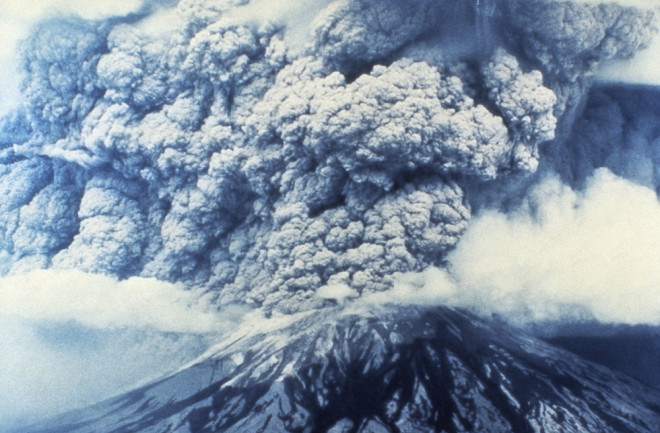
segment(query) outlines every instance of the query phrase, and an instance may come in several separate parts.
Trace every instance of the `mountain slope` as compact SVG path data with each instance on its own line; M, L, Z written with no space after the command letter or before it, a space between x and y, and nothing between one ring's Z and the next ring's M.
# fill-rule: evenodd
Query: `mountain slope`
M660 394L637 382L536 339L496 321L480 319L468 313L447 308L374 307L365 313L325 312L322 319L316 314L300 316L295 322L266 333L243 334L230 339L203 360L163 380L105 402L34 427L31 432L361 432L517 432L660 432Z

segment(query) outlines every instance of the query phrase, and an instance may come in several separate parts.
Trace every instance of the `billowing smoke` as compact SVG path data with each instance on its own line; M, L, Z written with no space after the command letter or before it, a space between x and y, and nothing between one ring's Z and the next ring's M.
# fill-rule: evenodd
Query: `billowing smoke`
M110 2L102 2L90 0L4 0L0 8L1 13L0 18L0 72L0 115L6 114L17 107L21 99L18 84L21 80L18 68L18 49L19 41L27 36L36 23L50 17L70 16L75 15L87 19L97 20L110 17L122 16L139 12L147 2L143 0L118 0Z
M178 5L182 23L174 34L153 36L133 24L111 21L102 25L74 19L44 22L23 45L25 107L4 121L5 174L0 180L10 198L3 206L5 272L14 273L44 267L110 274L122 278L138 275L204 287L216 293L220 305L239 302L287 312L323 306L313 291L328 284L347 284L360 293L389 288L393 272L421 271L428 265L440 265L467 225L470 212L463 186L535 171L539 145L555 137L556 119L571 98L577 100L578 83L598 59L628 55L648 39L649 12L617 7L540 2L539 7L553 18L539 34L537 19L520 13L517 1L499 9L495 3L474 4L421 1L414 9L393 1L372 3L365 1L331 3L317 18L313 40L302 53L288 50L281 16L273 23L241 19L232 2L183 1ZM519 53L519 42L504 43L514 35L492 30L502 47L461 57L443 55L442 42L456 21L483 29L485 21L512 20L526 45ZM586 42L554 17L559 7L584 13L580 26ZM572 61L553 62L559 55Z
M37 23L21 45L22 101L0 121L0 272L0 284L25 288L11 293L25 305L21 318L70 319L87 326L122 327L122 323L169 332L204 332L215 329L216 314L206 306L222 311L239 306L262 309L266 315L318 309L356 297L373 296L393 289L398 275L457 265L463 237L489 221L484 207L497 204L511 210L539 171L557 171L571 187L580 185L597 167L606 166L623 176L642 153L655 171L658 152L654 128L635 125L637 148L622 134L617 136L606 112L601 122L614 141L584 140L571 132L602 113L585 102L599 65L629 57L648 44L654 34L655 10L618 4L545 0L413 0L338 0L330 2L286 1L182 0L178 1L117 2L113 10L90 8L82 18L62 15ZM116 299L141 294L127 306L147 315L156 305L170 313L136 324ZM97 315L94 306L67 308L65 300L77 293L91 305L110 301L114 314ZM36 298L62 302L63 308L38 308ZM626 104L608 93L613 117ZM47 285L29 286L40 274L54 277ZM179 329L167 314L185 319L190 329ZM470 229L473 209L481 215ZM560 221L575 223L570 215Z

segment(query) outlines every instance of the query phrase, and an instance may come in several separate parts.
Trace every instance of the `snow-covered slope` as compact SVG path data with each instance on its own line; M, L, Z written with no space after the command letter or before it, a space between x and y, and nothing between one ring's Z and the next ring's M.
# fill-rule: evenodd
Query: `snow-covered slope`
M498 321L480 319L468 313L447 308L400 308L379 306L358 312L328 311L321 320L318 314L304 315L288 325L267 333L239 334L195 364L167 378L95 406L47 422L28 430L35 433L76 432L361 432L507 432L607 432L654 433L660 430L660 393L647 388L640 383L529 336Z

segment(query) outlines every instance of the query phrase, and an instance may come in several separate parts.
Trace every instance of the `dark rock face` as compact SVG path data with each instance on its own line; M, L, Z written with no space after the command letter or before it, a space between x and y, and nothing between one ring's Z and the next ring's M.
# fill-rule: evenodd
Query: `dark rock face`
M412 432L546 432L606 432L655 433L660 431L660 394L629 378L538 340L499 322L480 319L468 313L447 308L403 308L375 307L357 314L330 312L309 314L277 330L235 337L197 364L163 380L95 406L69 414L32 430L36 432L353 432L361 433Z

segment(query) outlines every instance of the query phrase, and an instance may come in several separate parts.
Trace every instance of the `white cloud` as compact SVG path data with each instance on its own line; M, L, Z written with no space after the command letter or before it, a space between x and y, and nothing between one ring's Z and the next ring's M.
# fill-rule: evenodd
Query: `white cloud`
M16 317L31 321L75 321L85 326L104 329L133 328L153 329L163 332L184 332L203 333L222 331L227 325L226 315L215 312L193 292L184 290L181 286L152 279L134 277L123 281L118 281L111 277L72 271L38 270L27 274L4 277L0 281L0 317Z
M345 284L337 283L339 284L329 284L322 287L317 290L316 293L317 296L323 299L328 299L337 301L339 304L343 304L347 299L358 297L359 293Z
M660 204L654 191L618 177L605 170L599 170L583 192L575 192L552 176L532 190L525 206L509 215L494 211L486 211L475 218L449 259L451 273L433 268L423 273L402 276L393 292L373 295L379 302L443 303L474 308L481 312L502 314L515 321L555 319L584 314L605 322L660 324Z
M179 14L177 8L160 8L137 24L137 28L142 32L155 38L157 37L170 36L176 32L183 23Z
M312 42L312 29L314 20L323 9L330 4L332 0L253 0L243 6L232 9L226 19L235 20L242 23L247 22L253 22L260 24L271 22L285 27L285 39L289 48L294 50L303 48L306 43Z
M529 208L511 216L491 211L478 218L451 258L452 269L467 292L478 294L473 300L504 311L527 308L535 318L555 314L566 306L584 307L600 320L630 323L660 323L660 206L655 191L617 177L605 170L596 172L584 193L576 193L553 178L546 180L532 194Z
M394 275L394 286L391 290L380 292L373 292L359 299L354 303L359 307L364 304L387 304L391 303L409 305L432 305L452 303L456 304L458 303L454 300L458 290L457 283L454 279L445 269L441 269L434 267L429 267L424 272L416 273L399 273Z
M294 26L297 24L303 24L310 25L313 20L319 12L329 4L331 0L258 0L254 0L242 6L233 9L230 13L230 17L242 21L259 21L257 22L270 21Z

